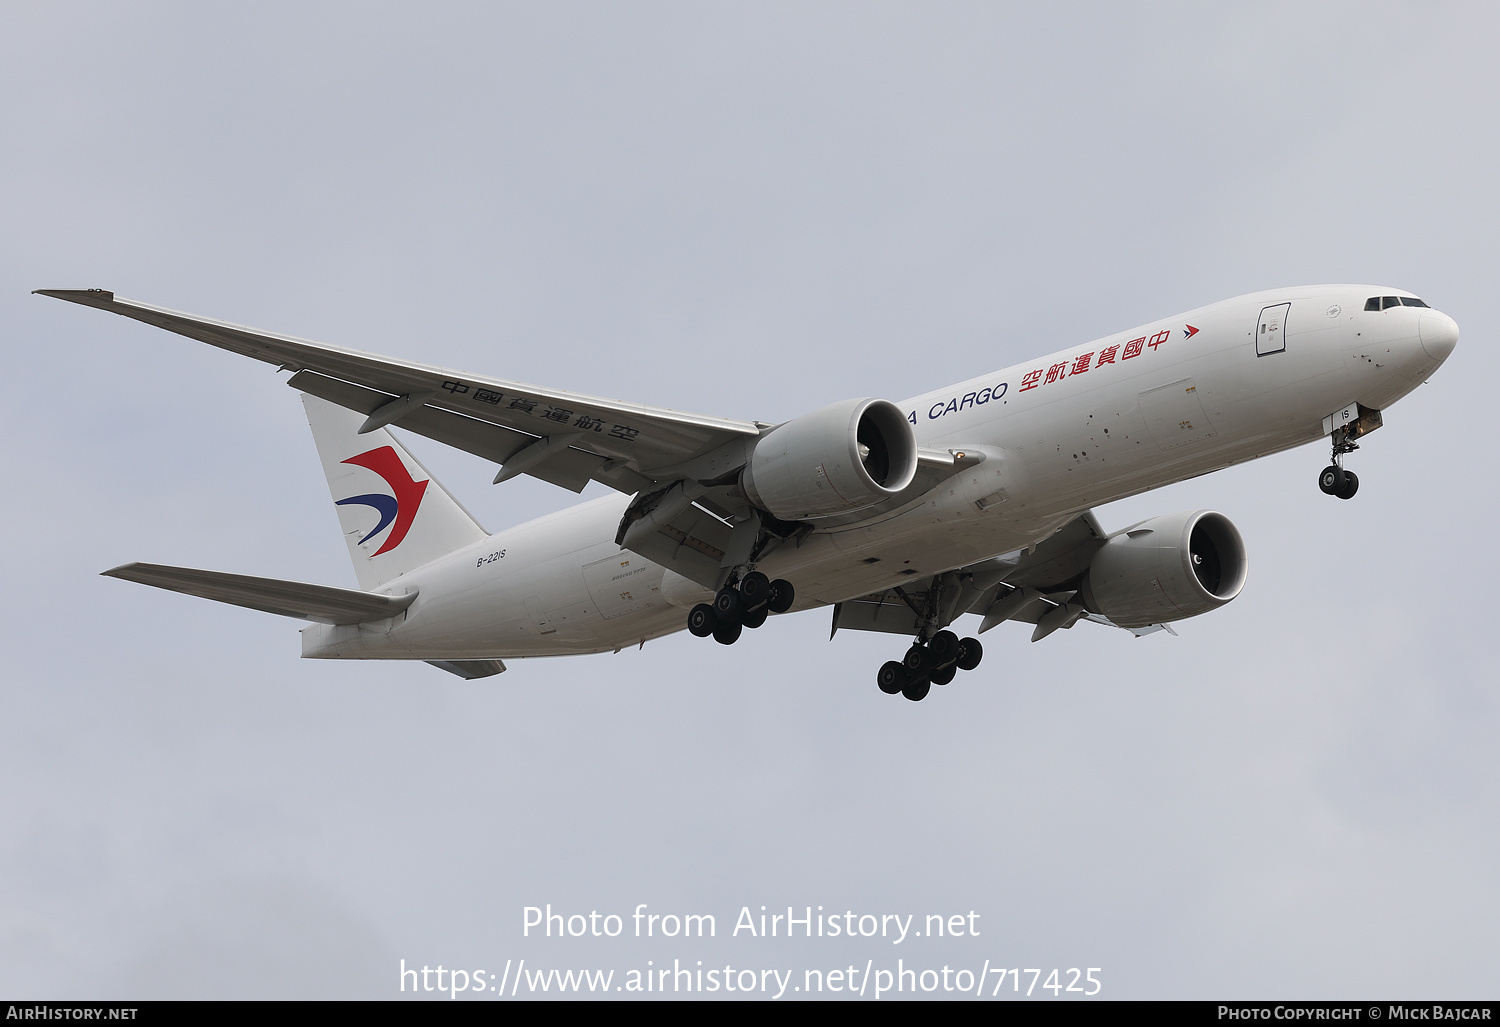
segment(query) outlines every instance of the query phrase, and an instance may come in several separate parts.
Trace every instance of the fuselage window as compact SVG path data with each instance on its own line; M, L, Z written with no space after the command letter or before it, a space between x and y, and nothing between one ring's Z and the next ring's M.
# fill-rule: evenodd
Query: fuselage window
M1402 297L1401 299L1403 306L1420 307L1429 307L1426 303L1420 299L1412 297Z

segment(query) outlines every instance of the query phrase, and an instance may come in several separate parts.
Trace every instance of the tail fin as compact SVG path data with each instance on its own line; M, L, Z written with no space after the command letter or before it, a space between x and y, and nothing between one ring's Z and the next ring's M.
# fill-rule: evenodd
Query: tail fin
M303 402L361 589L373 590L406 573L488 536L474 519L384 427L358 435L365 416L313 396L303 394Z

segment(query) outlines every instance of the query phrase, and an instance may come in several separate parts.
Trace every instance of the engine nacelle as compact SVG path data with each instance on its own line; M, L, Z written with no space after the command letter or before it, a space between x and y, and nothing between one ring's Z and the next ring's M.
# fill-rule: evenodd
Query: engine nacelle
M758 440L740 480L750 501L782 520L797 521L848 513L870 507L902 491L914 480L917 464L917 447L912 428L899 408L885 400L859 399L838 403L782 424Z
M1247 573L1246 551L1240 533L1228 518L1217 512L1201 510L1152 518L1112 537L1094 556L1079 590L1086 607L1123 627L1142 627L1154 623L1176 621L1215 610L1234 599L1242 589Z

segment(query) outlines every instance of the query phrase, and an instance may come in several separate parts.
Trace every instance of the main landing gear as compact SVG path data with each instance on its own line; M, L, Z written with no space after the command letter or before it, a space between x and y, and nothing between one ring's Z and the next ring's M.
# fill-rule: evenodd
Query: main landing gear
M877 682L882 692L893 695L899 693L912 701L919 701L927 696L932 684L945 685L952 681L959 670L969 671L978 667L983 655L983 647L977 639L970 637L961 639L951 631L941 630L925 643L920 639L913 644L902 661L889 661L882 666L877 675Z
M689 612L687 627L697 637L712 637L723 645L733 644L740 636L744 627L755 629L763 624L769 614L786 612L792 606L795 594L792 584L784 579L770 579L762 572L752 571L744 576L737 585L730 584L719 590L711 604L698 604Z

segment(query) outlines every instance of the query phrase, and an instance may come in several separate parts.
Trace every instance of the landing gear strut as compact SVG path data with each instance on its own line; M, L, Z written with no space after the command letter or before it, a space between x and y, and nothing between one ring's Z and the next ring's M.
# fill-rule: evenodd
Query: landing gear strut
M712 603L698 604L689 612L687 626L689 631L697 637L712 637L723 645L733 644L740 637L743 628L755 629L763 625L769 614L786 612L794 603L795 591L791 583L783 579L770 579L761 572L751 571L736 584L728 584L715 595Z
M939 631L926 641L919 639L908 651L902 661L889 661L881 667L877 675L877 682L882 692L894 695L898 692L911 701L919 701L927 696L933 683L940 686L950 683L959 670L974 670L982 660L983 648L979 641L971 637L961 639L951 631Z
M1319 487L1322 492L1346 500L1353 498L1359 487L1359 478L1351 471L1344 470L1343 459L1345 455L1358 449L1358 445L1352 440L1352 436L1347 428L1341 427L1334 430L1332 434L1333 449L1332 456L1332 463L1319 474Z

